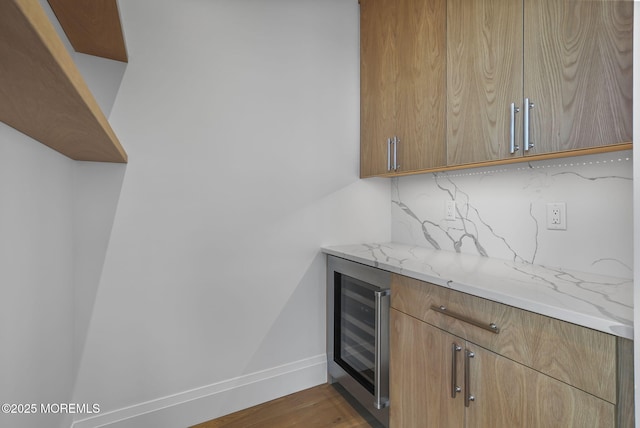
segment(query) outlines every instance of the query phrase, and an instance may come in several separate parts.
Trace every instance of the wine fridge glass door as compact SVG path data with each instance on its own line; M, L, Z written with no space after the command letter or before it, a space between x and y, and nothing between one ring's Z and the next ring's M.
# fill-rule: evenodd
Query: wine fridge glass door
M335 299L335 313L334 356L337 363L373 395L374 392L375 370L375 323L376 319L375 306L375 288L368 284L340 273L339 278L336 282Z

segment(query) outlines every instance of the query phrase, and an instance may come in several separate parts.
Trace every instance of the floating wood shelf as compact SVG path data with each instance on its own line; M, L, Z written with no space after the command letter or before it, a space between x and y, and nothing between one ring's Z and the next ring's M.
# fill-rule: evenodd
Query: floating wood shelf
M117 0L47 0L50 5L75 51L82 53L106 58L123 62L127 62L128 58L119 15Z
M0 6L0 120L31 137L74 160L126 163L127 155L117 138L43 9L37 0L2 0Z

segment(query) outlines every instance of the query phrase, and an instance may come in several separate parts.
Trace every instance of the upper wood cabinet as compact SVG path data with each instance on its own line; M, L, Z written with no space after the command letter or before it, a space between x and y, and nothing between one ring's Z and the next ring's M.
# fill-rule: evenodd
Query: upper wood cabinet
M446 0L360 0L361 62L361 156L360 173L361 177L392 174L399 172L416 171L445 165L446 65Z
M522 0L448 0L447 51L447 99L447 143L448 147L447 160L448 165L478 162L509 157L508 133L510 124L509 107L511 102L520 105L523 92L523 65L522 61L523 45L522 41L523 27L522 17L523 9Z
M537 106L531 110L531 127L530 136L533 142L532 154L564 151L632 141L633 37L634 2L629 0L605 1L579 0L525 0L524 57L524 94Z
M447 4L447 98L447 165L457 165L564 152L631 142L632 133L632 72L633 2L628 0L604 1L572 0L449 0ZM520 112L512 114L512 105ZM525 147L525 137L531 142Z

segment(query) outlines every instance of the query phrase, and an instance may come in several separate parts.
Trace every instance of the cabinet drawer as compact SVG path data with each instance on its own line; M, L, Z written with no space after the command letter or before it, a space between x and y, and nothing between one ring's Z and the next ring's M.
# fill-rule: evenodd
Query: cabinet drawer
M391 306L405 313L497 353L615 404L616 400L616 341L614 336L569 323L432 284L399 275L392 276ZM437 309L444 306L444 311Z

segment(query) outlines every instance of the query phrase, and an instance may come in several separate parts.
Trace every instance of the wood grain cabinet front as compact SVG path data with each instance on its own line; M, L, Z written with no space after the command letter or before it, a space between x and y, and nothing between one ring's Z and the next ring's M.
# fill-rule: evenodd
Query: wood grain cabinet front
M391 420L393 428L408 427L421 418L433 422L433 426L457 427L462 417L466 427L580 427L589 426L627 428L633 425L633 388L624 384L624 379L632 376L632 342L608 334L399 275L392 276L390 376L391 380ZM441 419L455 421L451 423L440 423Z
M455 343L461 344L460 339L417 319L392 308L390 312L390 397L393 401L390 407L390 427L464 427L464 417L463 408L459 404L463 397L452 399L450 381L454 375L454 371L462 373L462 360L451 354L451 346Z
M628 148L632 135L633 1L625 0L599 1L579 0L447 0L447 166L459 165L566 152L564 156L574 152L596 147L614 149L617 144Z
M398 172L416 171L444 166L446 161L445 132L446 97L446 0L360 0L361 122L361 146L360 177L392 175Z

